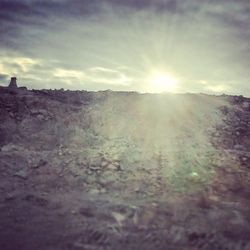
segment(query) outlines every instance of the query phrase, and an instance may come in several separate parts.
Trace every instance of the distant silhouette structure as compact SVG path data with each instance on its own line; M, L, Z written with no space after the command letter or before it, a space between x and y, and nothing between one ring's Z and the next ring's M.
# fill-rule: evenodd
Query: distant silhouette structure
M11 82L10 80L9 87L12 88L17 88L17 81L16 83L17 78L15 77L11 77Z

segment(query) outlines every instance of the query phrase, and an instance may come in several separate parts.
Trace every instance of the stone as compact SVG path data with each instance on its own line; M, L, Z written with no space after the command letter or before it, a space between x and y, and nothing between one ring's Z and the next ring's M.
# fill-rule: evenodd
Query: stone
M37 196L37 195L32 194L28 194L22 199L28 202L33 203L35 205L43 207L47 207L49 203L50 202L46 199L42 197Z
M23 179L27 179L28 177L28 173L26 169L22 169L20 170L15 173L14 172L14 176L15 176L19 177Z
M16 117L14 116L16 115L12 112L9 112L9 116L12 118Z
M245 162L249 159L247 157L243 157L241 158L243 162Z
M94 215L93 210L89 207L82 207L79 209L79 213L82 215L86 217L94 217Z
M108 164L107 169L112 170L116 170L117 169L115 165L111 164Z
M5 196L5 201L10 201L15 199L17 197L13 194L9 193Z
M99 190L94 188L94 189L89 190L89 194L92 195L96 195L100 193L100 191Z
M193 182L195 182L193 183L201 182L201 178L199 174L197 172L193 172L189 174L188 179Z
M19 147L11 143L8 144L3 146L1 149L2 152L16 151L20 148Z
M119 226L122 227L124 222L126 219L126 215L118 212L113 212L111 213L113 217Z
M242 145L237 144L235 145L234 146L235 151L236 150L244 151L247 149Z
M89 168L91 171L97 171L101 169L100 166L96 165L90 165Z
M101 188L99 191L99 193L103 194L108 192L107 191L105 188Z
M37 163L39 164L34 165L33 168L38 168L46 165L48 162L42 159L39 159L41 160Z
M109 162L105 160L101 162L101 167L104 168L108 166L109 164Z
M250 110L250 102L243 102L242 105L243 109Z
M103 178L100 178L99 183L101 185L106 186L110 185L116 181L117 180L117 176L114 175L114 173L113 175L111 171L109 171L105 172L101 177Z
M38 114L37 117L37 119L41 121L45 120L45 119L44 115L40 114Z

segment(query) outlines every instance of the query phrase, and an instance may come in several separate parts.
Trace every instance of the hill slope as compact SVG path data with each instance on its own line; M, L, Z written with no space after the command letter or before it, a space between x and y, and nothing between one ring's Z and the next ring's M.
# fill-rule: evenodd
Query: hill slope
M167 249L250 249L250 206L249 201L250 191L250 99L233 96L216 96L187 94L179 95L162 94L158 95L107 91L97 92L51 90L31 91L20 89L0 88L0 194L0 249Z

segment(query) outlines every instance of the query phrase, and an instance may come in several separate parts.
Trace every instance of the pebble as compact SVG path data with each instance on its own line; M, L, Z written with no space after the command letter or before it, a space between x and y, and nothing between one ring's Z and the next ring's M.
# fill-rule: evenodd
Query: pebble
M101 188L99 191L99 193L103 194L108 192L107 191L105 188Z
M245 109L250 109L250 102L243 102L242 107Z
M90 191L89 189L89 194L94 195L96 195L100 193L101 192L97 189L91 189Z
M82 207L79 209L79 213L84 216L89 217L94 217L94 214L91 208L89 207Z
M113 217L119 226L122 227L123 226L123 222L126 220L126 215L125 215L121 213L115 212L113 212L111 213Z
M37 163L39 164L34 165L33 168L38 168L46 165L47 163L48 162L42 159Z
M235 151L236 150L244 151L247 149L242 145L237 144L235 145L234 146Z
M112 170L117 170L117 167L115 165L111 164L110 163L107 167L107 169Z
M106 161L102 161L101 163L101 167L104 168L108 166L110 164Z
M193 172L189 174L188 178L190 181L197 182L201 181L199 174L197 172Z
M37 119L41 121L45 120L45 119L44 115L40 114L38 114L37 117Z
M3 146L2 146L1 150L2 152L17 151L18 149L19 148L15 145L11 143Z
M15 176L19 177L23 179L27 179L28 177L28 173L26 169L22 169L20 170L15 173L14 172L14 176Z
M15 195L13 194L7 194L5 197L5 201L15 200L13 199L15 199Z
M247 157L242 157L242 161L246 162L248 159Z
M75 210L72 210L70 211L72 215L76 215L77 214Z

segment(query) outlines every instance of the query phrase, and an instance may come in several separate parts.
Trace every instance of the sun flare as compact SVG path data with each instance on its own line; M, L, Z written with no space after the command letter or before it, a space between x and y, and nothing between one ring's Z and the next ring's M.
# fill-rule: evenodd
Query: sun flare
M168 92L176 92L177 86L177 79L173 76L165 72L159 71L155 71L149 76L148 81L149 92L157 93Z

